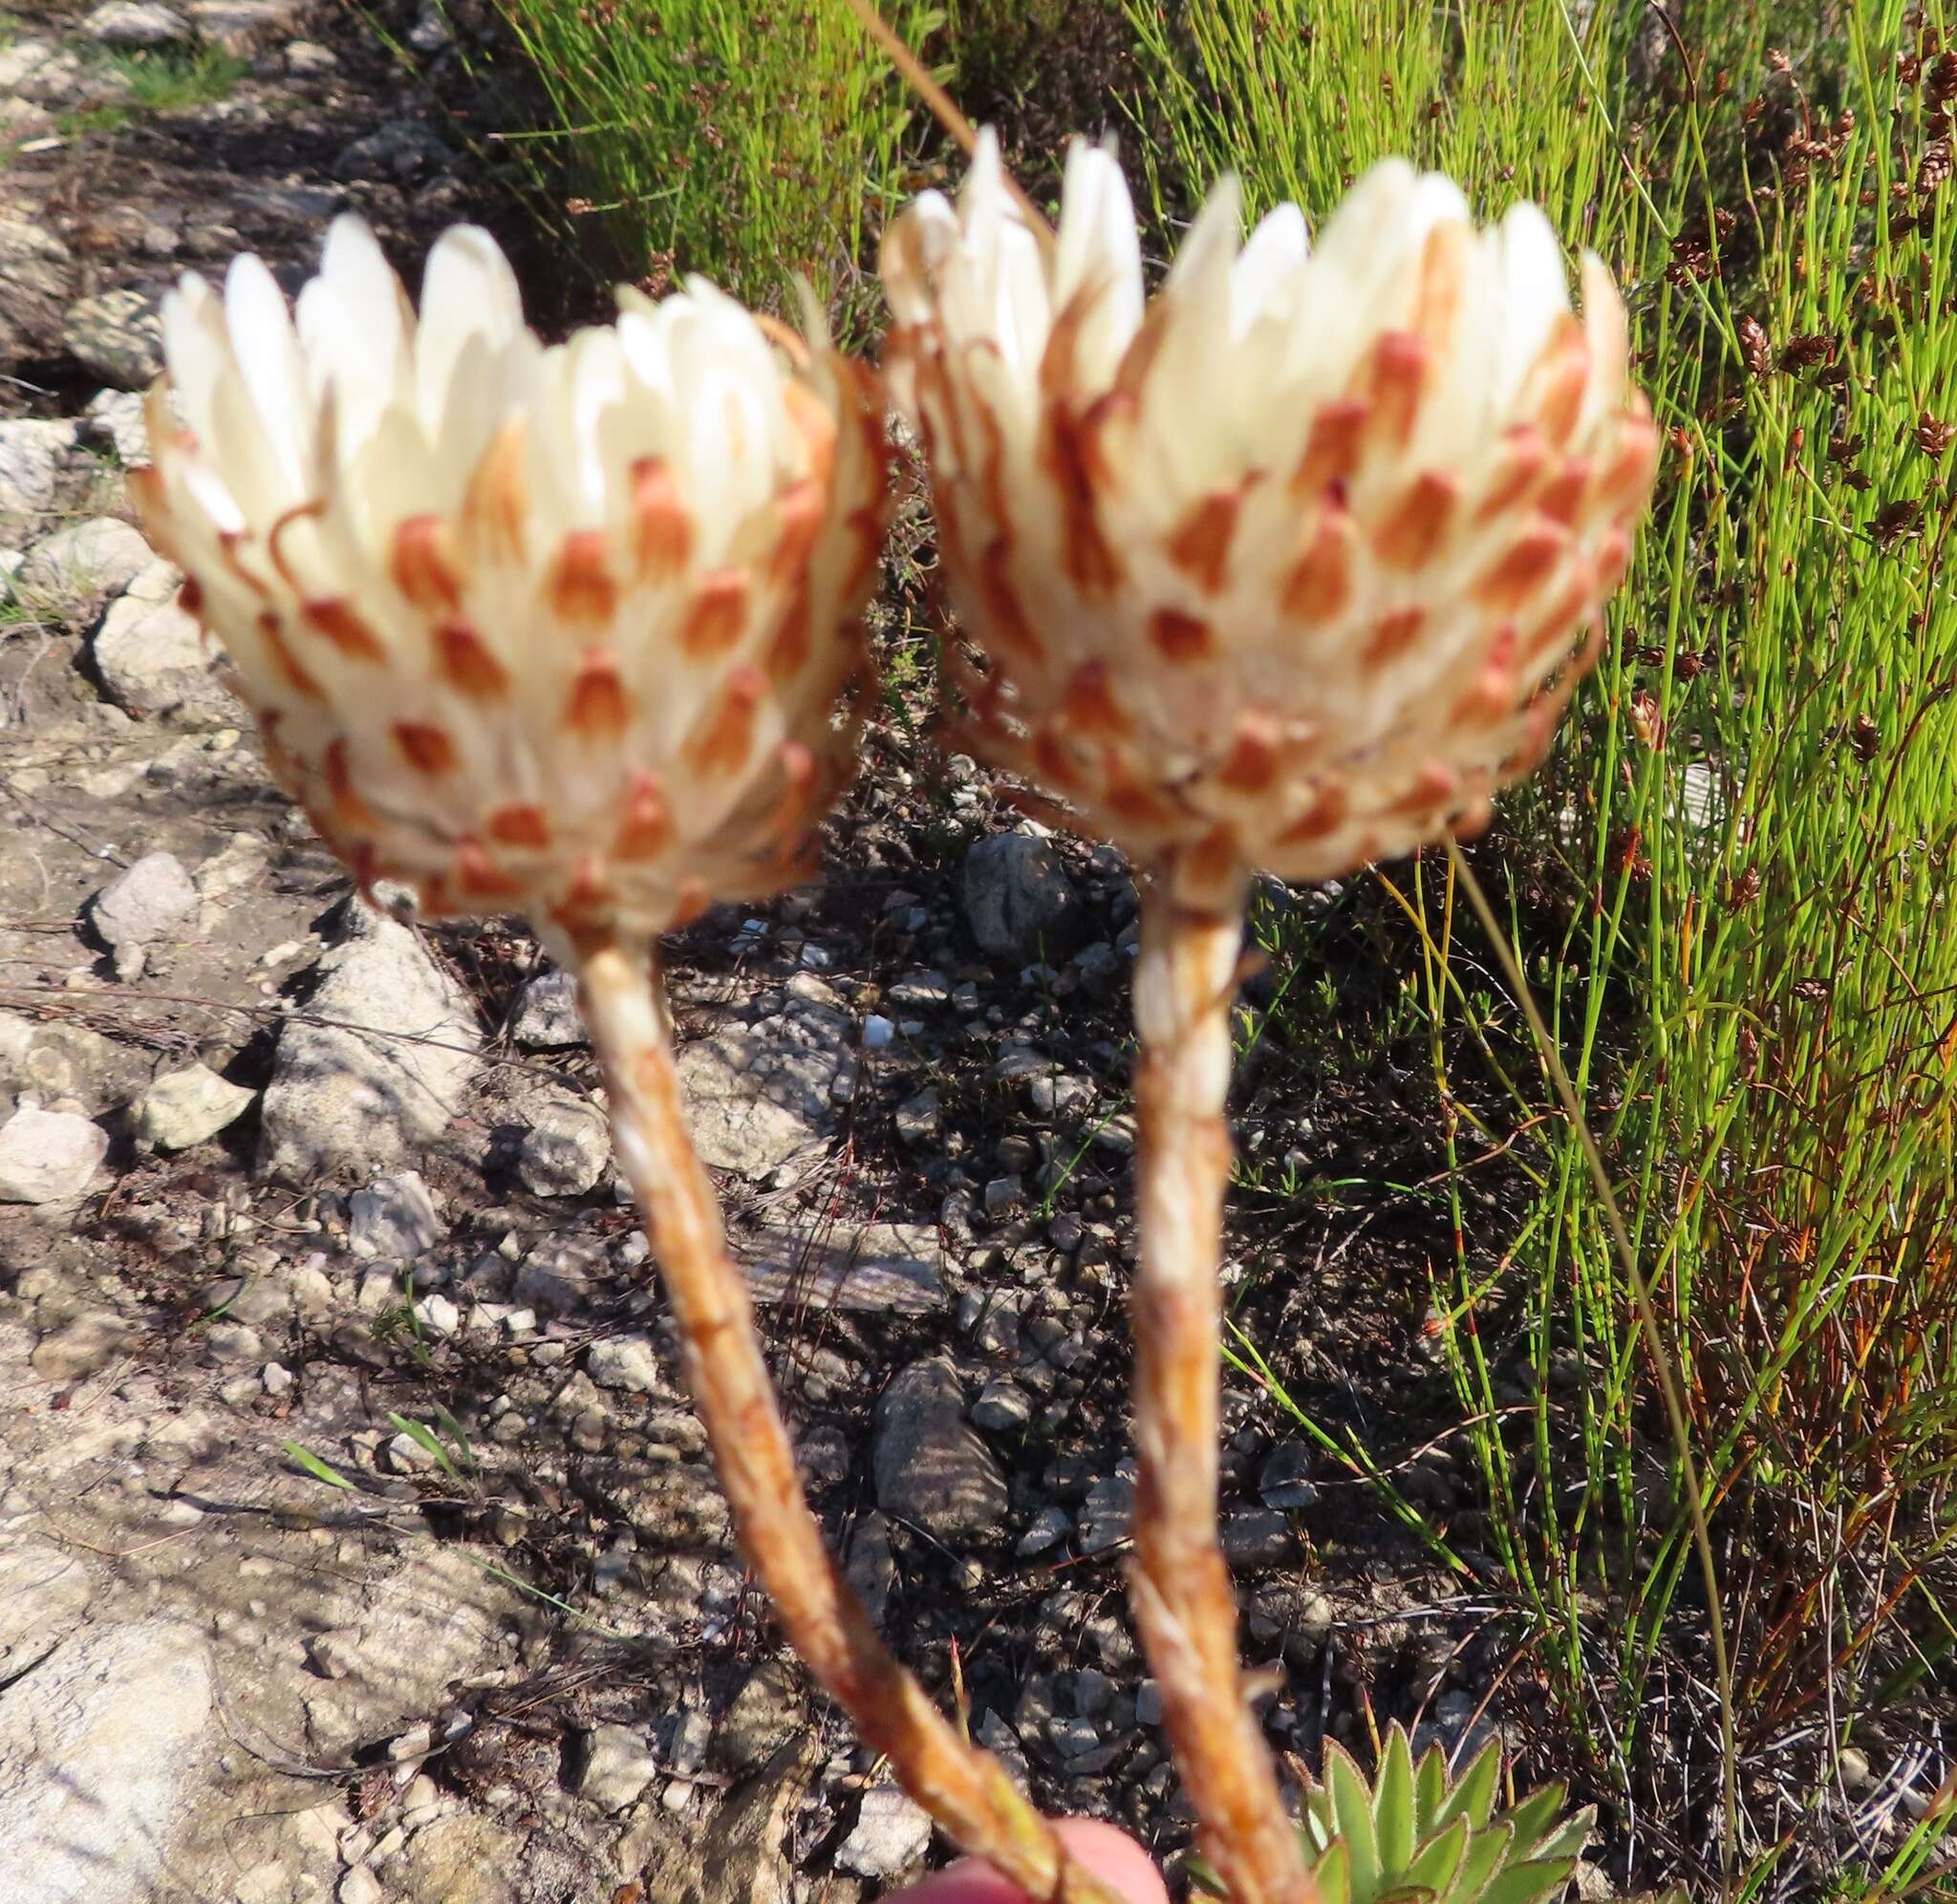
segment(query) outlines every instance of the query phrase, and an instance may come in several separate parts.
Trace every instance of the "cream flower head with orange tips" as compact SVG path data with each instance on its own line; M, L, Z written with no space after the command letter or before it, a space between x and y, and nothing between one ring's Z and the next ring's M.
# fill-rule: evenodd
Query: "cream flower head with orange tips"
M171 421L161 385L151 402L155 463L136 490L149 530L188 577L183 598L225 649L239 692L257 715L272 772L360 877L406 881L431 914L523 910L559 940L654 935L717 900L760 898L800 875L816 826L855 766L859 729L837 703L868 668L858 616L873 578L886 517L882 418L870 377L828 348L817 316L811 350L699 280L658 303L623 291L618 320L547 349L525 324L510 267L486 232L458 226L430 254L419 322L365 225L339 219L293 315L265 265L248 255L232 265L222 296L193 276L169 296L162 312L169 380L188 427Z
M958 624L987 664L967 682L968 745L1069 803L1081 831L1116 840L1141 864L1171 866L1179 894L1200 904L1255 865L1295 881L1325 878L1474 825L1495 791L1539 760L1573 685L1596 652L1600 607L1623 577L1659 445L1645 399L1627 384L1624 311L1604 266L1582 259L1582 316L1572 311L1559 246L1540 212L1524 203L1479 231L1452 183L1388 160L1362 180L1311 247L1299 208L1281 204L1242 243L1237 184L1218 183L1151 301L1129 196L1111 152L1075 141L1056 237L1035 230L1007 188L996 140L984 134L957 204L926 193L886 234L881 267L895 320L885 357L893 394L922 436Z

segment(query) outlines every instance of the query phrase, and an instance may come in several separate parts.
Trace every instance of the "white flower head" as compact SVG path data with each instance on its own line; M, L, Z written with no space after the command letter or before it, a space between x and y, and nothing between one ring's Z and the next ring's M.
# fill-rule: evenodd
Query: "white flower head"
M954 608L987 667L967 683L971 745L1066 800L1084 829L1113 838L1199 903L1251 864L1298 881L1328 877L1478 824L1493 793L1539 760L1576 680L1594 656L1602 605L1622 578L1655 471L1659 441L1643 396L1627 385L1624 313L1607 270L1586 253L1577 316L1555 235L1533 205L1479 231L1452 183L1390 160L1363 179L1311 248L1299 208L1280 205L1242 242L1236 182L1217 184L1153 300L1146 300L1135 220L1114 156L1077 140L1068 157L1058 236L1043 244L1008 193L996 141L985 134L956 207L934 192L913 203L887 233L881 266L894 317L886 373L926 448Z
M259 259L238 258L221 295L191 276L164 303L167 371L188 427L171 422L161 382L150 408L156 462L137 485L147 526L188 577L183 598L226 649L239 691L258 716L271 769L358 876L408 881L432 914L523 909L563 938L658 932L715 900L758 897L796 878L822 814L853 771L858 732L837 702L868 665L858 616L873 578L884 521L882 422L870 379L815 339L812 353L698 279L658 304L627 291L617 322L547 349L525 325L512 271L486 232L453 228L430 254L419 321L366 225L341 218L294 312Z

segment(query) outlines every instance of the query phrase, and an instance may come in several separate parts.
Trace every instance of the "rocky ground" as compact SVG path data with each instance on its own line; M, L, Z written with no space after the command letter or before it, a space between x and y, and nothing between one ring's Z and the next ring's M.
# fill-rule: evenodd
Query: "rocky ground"
M366 907L266 778L255 744L121 501L121 471L145 454L136 392L156 370L155 299L173 275L256 246L295 281L333 209L357 205L406 263L452 217L482 212L524 232L439 103L462 56L436 12L397 22L411 71L352 13L310 13L300 0L112 0L93 11L0 16L0 1846L32 1903L849 1899L872 1893L943 1849L788 1663L735 1552L641 1238L621 1197L570 988L506 923L436 930ZM926 751L897 696L822 883L753 913L710 916L673 952L684 1063L699 1142L726 1194L815 1494L849 1570L898 1649L1053 1806L1123 1819L1167 1854L1187 1833L1121 1595L1126 1522L1124 1284L1132 1256L1125 1010L1136 896L1123 863L1017 824L969 768ZM1482 1728L1506 1646L1473 1597L1248 1385L1231 1401L1227 1521L1277 1743L1314 1761L1323 1735L1401 1716L1453 1741ZM1364 1369L1387 1395L1435 1380L1420 1354L1422 1239L1374 1224L1364 1304L1350 1299L1360 1221L1331 1208L1259 1230L1260 1340L1335 1400ZM1241 1135L1253 1153L1419 1176L1432 1163L1388 1080L1356 1103L1252 1098ZM1409 1458L1406 1497L1443 1511L1463 1490L1445 1446ZM156 103L158 72L204 72L220 96Z

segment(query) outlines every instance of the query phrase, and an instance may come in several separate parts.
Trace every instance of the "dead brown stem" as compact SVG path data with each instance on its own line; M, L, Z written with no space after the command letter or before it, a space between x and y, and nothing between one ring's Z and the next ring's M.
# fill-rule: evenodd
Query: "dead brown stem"
M1201 1848L1227 1886L1233 1904L1317 1904L1318 1894L1280 1795L1273 1760L1250 1705L1238 1665L1236 1601L1217 1538L1217 1398L1220 1351L1218 1280L1223 1199L1231 1149L1223 1112L1233 1062L1228 1019L1241 941L1241 906L1223 913L1196 912L1176 902L1168 876L1159 876L1145 895L1134 1007L1141 1046L1137 1077L1140 1260L1134 1294L1137 1490L1131 1590L1138 1626L1162 1694L1166 1727L1199 1823Z
M772 1598L789 1640L820 1684L845 1707L867 1744L887 1757L905 1789L968 1851L989 1862L1032 1897L1055 1904L1121 1904L1069 1855L1050 1826L993 1758L962 1739L885 1645L832 1561L801 1487L791 1448L758 1341L744 1284L725 1251L716 1196L693 1148L684 1120L657 956L651 949L610 946L587 952L580 962L580 995L588 1026L605 1070L618 1159L642 1209L679 1328L688 1382L708 1432L746 1557Z

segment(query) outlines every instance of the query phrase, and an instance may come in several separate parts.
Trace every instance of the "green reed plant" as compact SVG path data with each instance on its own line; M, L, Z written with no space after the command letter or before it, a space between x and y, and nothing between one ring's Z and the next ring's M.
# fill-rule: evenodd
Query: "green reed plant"
M797 0L763 9L740 0L503 0L503 13L548 98L552 127L544 135L554 175L575 195L567 208L574 218L598 220L623 271L660 287L681 272L700 270L731 293L765 310L780 308L792 271L805 270L826 294L846 332L860 337L874 320L874 301L861 273L868 246L903 187L902 160L914 108L885 61L869 55L847 0ZM938 28L939 11L914 3L893 10L893 24L915 45Z
M1957 827L1957 618L1946 551L1957 506L1957 316L1948 207L1956 71L1946 9L1885 1L1716 11L1517 0L1508 7L1129 1L1151 96L1172 134L1151 163L1160 217L1180 216L1182 181L1235 166L1254 208L1288 196L1320 209L1380 154L1402 150L1455 175L1477 200L1527 195L1604 256L1626 285L1643 372L1673 447L1633 580L1613 610L1608 653L1553 770L1512 799L1483 873L1506 889L1511 934L1603 1147L1680 1368L1734 1638L1742 1753L1804 1755L1810 1804L1882 1693L1933 1678L1951 1643L1957 1401L1957 937L1944 924ZM1536 1126L1513 1150L1535 1203L1493 1273L1455 1197L1456 1259L1436 1278L1435 1314L1491 1498L1490 1543L1535 1618L1542 1663L1594 1761L1638 1787L1651 1778L1653 1669L1693 1655L1702 1622L1679 1484L1601 1203L1511 1008L1486 1014L1487 953L1438 863L1388 877L1423 949L1415 963L1452 1165ZM1763 1872L1782 1840L1762 1818Z

